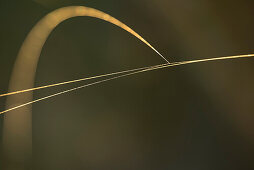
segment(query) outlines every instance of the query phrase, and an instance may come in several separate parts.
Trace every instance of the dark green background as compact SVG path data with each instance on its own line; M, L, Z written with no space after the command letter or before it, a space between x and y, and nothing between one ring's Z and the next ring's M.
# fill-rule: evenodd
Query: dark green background
M234 60L204 63L182 66L144 73L137 75L112 81L73 92L38 103L33 105L33 158L32 163L33 169L96 169L172 169L176 170L239 169L254 169L254 107L253 103L254 95L254 59L238 59ZM115 17L128 25L141 35L171 61L177 61L224 56L253 53L254 23L253 0L234 1L230 0L110 0L36 0L0 0L0 93L7 92L8 83L15 58L24 39L35 23L49 12L57 8L70 5L84 5L101 10ZM38 67L36 79L36 86L80 78L100 74L158 64L164 62L153 51L132 36L117 27L103 21L92 18L80 17L66 21L56 28L50 36L43 49ZM66 89L83 84L85 82L72 85L42 90L35 92L35 99ZM2 124L4 115L0 115L0 141L2 142ZM0 109L4 110L5 98L0 98ZM3 163L1 156L0 169Z

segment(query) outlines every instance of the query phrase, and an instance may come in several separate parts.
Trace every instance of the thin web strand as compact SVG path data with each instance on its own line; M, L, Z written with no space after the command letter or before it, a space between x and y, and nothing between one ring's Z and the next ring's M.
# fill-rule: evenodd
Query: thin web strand
M243 55L231 56L221 57L204 59L194 60L179 62L177 62L166 64L157 65L144 67L133 69L116 72L104 74L94 76L90 77L87 77L79 79L68 81L58 83L42 86L37 87L18 91L11 92L3 94L0 94L0 97L8 96L26 92L33 91L46 88L58 86L68 84L94 79L99 78L116 75L131 72L146 69L159 66L164 66L174 64L174 65L179 64L183 64L200 62L204 62L217 60L221 60L239 58L254 57L254 54L246 54L248 55Z
M149 68L141 70L126 74L118 76L116 76L112 78L105 79L103 80L97 81L93 83L88 84L77 87L67 90L60 92L44 97L40 98L36 100L19 105L3 111L1 112L0 113L1 114L26 106L44 100L57 96L63 94L73 91L90 86L98 84L112 80L136 74L149 71L154 70L176 66L194 63L206 62L220 60L224 60L241 58L245 58L254 57L254 54L248 54L246 55L228 56L224 57L210 58L206 59L192 60L188 61L178 62L156 66Z

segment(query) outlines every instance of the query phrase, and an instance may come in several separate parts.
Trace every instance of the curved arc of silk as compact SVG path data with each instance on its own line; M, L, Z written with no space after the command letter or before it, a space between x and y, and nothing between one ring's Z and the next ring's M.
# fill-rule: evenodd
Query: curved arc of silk
M26 38L21 47L14 65L9 85L9 92L16 91L23 89L33 88L36 70L41 51L49 35L56 26L65 20L73 17L86 16L97 18L111 23L127 31L143 42L157 53L162 58L168 63L169 63L158 51L143 38L129 27L113 17L101 11L92 8L81 6L71 6L58 9L48 14L37 23L29 33ZM4 151L10 160L17 162L23 162L29 160L32 154L32 115L31 117L32 110L31 106L21 107L19 110L14 110L5 115L4 119L3 134L3 139ZM6 106L7 109L20 105L24 102L30 102L33 98L33 94L31 90L30 92L18 95L10 96L7 97ZM23 134L21 135L15 135L17 134Z

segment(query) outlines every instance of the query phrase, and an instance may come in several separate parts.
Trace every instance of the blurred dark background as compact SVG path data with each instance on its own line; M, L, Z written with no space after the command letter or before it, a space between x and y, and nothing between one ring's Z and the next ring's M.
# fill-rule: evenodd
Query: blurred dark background
M73 92L38 103L33 105L33 169L67 169L89 169L93 170L116 169L172 169L177 170L218 169L254 169L254 81L253 77L254 69L254 59L236 59L236 60L212 62L188 65L149 72L112 81ZM254 15L253 11L254 1L250 0L233 1L225 0L100 0L0 0L0 18L1 22L0 33L0 93L7 93L8 83L13 65L19 49L26 36L36 22L51 11L60 7L72 5L83 5L101 10L115 17L129 26L141 35L171 61L179 61L233 55L253 53L254 24L253 19ZM159 56L133 36L113 25L97 19L85 17L78 17L66 21L56 28L50 36L43 49L38 67L36 79L36 86L80 78L100 74L158 64L163 62ZM42 97L83 83L72 85L42 90L35 92L35 98ZM2 125L4 115L0 115L0 138L2 135ZM0 109L4 110L5 98L0 98ZM0 169L3 163L1 158Z

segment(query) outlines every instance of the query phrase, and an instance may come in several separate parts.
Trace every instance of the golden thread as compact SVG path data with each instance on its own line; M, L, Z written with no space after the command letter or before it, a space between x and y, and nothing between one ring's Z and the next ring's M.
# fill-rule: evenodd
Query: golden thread
M206 59L192 60L180 62L176 62L167 64L163 64L149 67L141 68L112 73L90 77L82 79L78 79L81 81L90 79L97 77L97 78L101 77L105 77L106 75L111 76L109 75L114 75L122 73L127 73L127 74L122 75L98 81L88 84L77 87L67 90L60 92L44 97L40 98L36 100L19 105L3 111L1 112L0 113L1 114L29 105L44 100L66 93L73 91L90 86L98 84L105 82L123 77L124 77L140 73L154 70L171 67L188 64L195 63L205 62L223 60L234 59L241 58L245 58L254 57L254 54L249 54L245 55L229 56L222 57L210 58ZM53 84L48 86L49 87L53 87L52 86L61 84L62 83L56 83L58 84ZM67 81L69 82L63 82L62 84L66 84L71 82L72 81ZM17 92L15 93L21 93L25 90ZM73 80L72 83L75 81L77 82L78 80ZM47 86L41 86L45 88L47 87ZM29 90L33 90L31 89L26 89ZM132 72L130 73L129 73L127 72ZM135 71L133 72L130 71Z
M69 84L78 82L83 81L99 78L116 75L119 74L127 73L129 72L141 70L153 67L161 66L165 65L163 66L169 65L169 64L160 64L162 65L157 65L144 67L133 69L116 72L104 74L94 76L90 77L87 77L79 79L67 81L62 82L48 85L41 86L33 88L17 91L1 94L0 93L0 97L2 97L17 94L26 92L33 91L46 88L52 87ZM192 63L201 62L211 61L218 60L233 59L237 58L241 58L254 57L254 54L248 54L246 55L242 55L230 56L213 58L203 59L186 61L170 63L170 64L174 64L175 67L177 65L175 64L180 64L180 65Z

